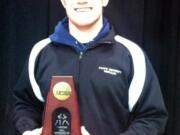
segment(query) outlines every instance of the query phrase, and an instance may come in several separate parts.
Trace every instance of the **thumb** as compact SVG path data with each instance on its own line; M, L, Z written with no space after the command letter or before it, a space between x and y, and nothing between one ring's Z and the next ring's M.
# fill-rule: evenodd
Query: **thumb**
M83 125L82 127L81 125L81 131L82 135L90 135L90 134Z
M35 129L34 133L35 132L37 133L35 134L41 135L42 133L42 126L41 128Z

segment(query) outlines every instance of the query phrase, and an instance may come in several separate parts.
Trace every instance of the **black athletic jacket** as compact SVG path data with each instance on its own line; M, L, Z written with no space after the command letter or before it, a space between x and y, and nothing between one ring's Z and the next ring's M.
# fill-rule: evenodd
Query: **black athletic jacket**
M81 125L84 125L91 135L159 135L163 133L167 119L167 115L158 81L153 69L147 57L142 50L134 43L120 36L116 35L113 29L109 27L107 20L98 36L91 42L85 45L81 44L77 41L68 33L67 26L67 19L65 19L57 25L55 33L50 36L50 37L39 42L34 46L23 72L14 90L15 103L14 120L16 127L20 133L42 126L42 118L45 101L50 85L51 76L73 76L74 78L78 96L78 100L80 107L80 111Z

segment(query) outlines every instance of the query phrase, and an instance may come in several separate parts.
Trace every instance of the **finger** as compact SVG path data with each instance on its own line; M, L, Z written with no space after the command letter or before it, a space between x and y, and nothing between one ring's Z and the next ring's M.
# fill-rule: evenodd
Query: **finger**
M90 133L86 130L84 126L81 126L81 129L82 135L90 135Z
M42 133L43 127L42 127L38 129L40 130L38 131L41 131Z
M42 133L43 127L42 127L38 130L40 130L40 135L42 135Z
M30 132L32 131L26 131L21 135L30 135Z
M42 133L42 128L37 128L39 129L36 129L32 132L37 135L41 135Z

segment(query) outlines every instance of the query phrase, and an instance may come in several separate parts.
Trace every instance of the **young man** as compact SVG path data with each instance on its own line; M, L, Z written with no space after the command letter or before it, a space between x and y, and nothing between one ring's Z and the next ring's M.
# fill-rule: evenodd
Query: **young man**
M157 78L147 57L141 49L134 43L120 36L116 35L112 27L109 23L107 19L103 17L103 8L108 4L108 0L61 0L68 16L61 21L60 21L56 28L54 33L48 38L37 43L31 51L30 57L19 81L14 90L14 95L16 99L14 120L18 131L24 135L40 135L42 131L41 124L44 105L44 101L46 98L51 78L53 76L61 75L66 76L73 76L75 80L80 108L80 115L83 135L159 135L163 133L167 119L167 115Z

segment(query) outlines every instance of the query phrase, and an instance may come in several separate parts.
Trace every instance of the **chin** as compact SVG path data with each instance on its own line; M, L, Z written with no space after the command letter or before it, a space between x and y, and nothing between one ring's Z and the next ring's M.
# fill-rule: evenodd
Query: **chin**
M85 26L83 27L88 26L89 26L93 24L94 24L95 20L89 20L91 21L87 20L82 20L78 21L74 21L73 23L78 26L83 26L81 27Z
M96 23L96 21L97 23L99 19L100 21L100 16L92 18L90 17L85 16L87 17L79 17L75 19L73 18L69 18L74 25L82 27L90 26Z

